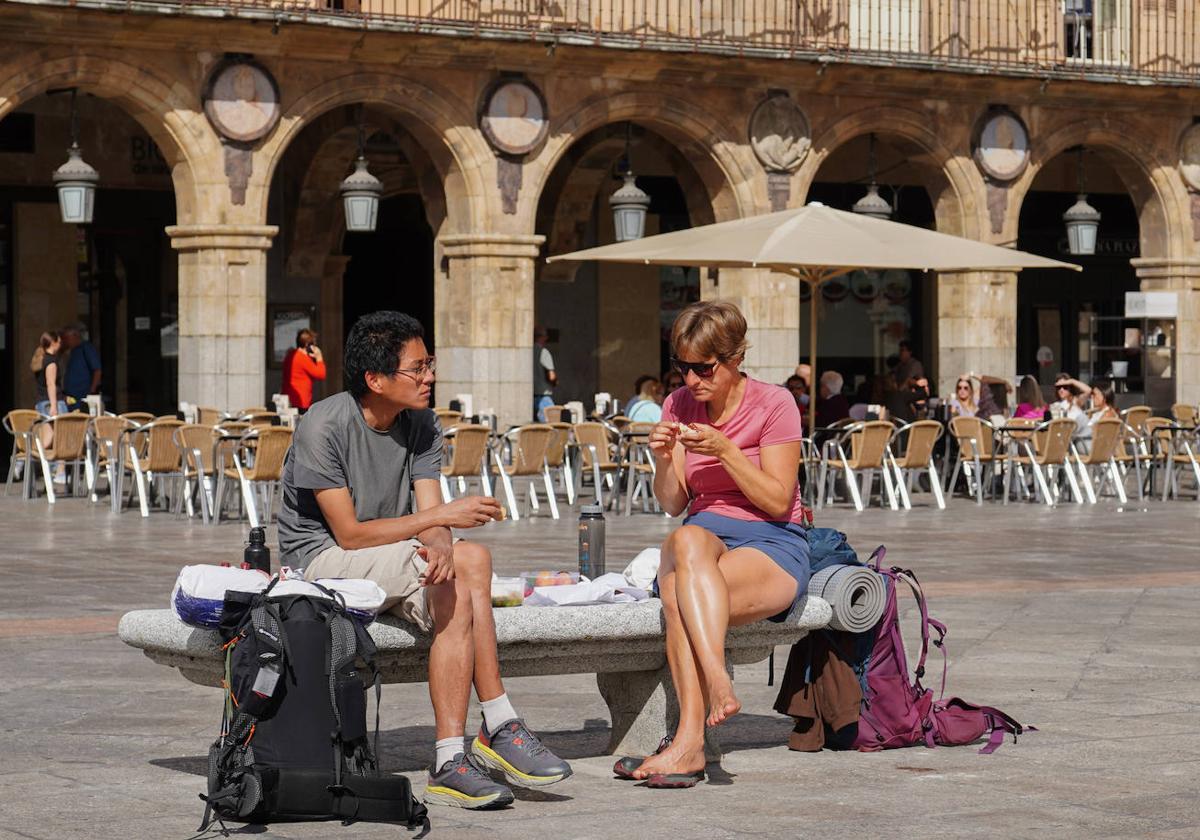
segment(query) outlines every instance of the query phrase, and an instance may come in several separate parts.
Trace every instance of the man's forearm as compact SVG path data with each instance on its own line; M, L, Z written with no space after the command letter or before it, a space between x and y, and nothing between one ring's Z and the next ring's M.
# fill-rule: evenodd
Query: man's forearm
M422 544L432 547L439 547L450 548L453 544L453 539L451 529L445 526L439 525L425 529L415 536Z
M443 524L441 516L436 508L426 511L420 511L406 516L355 523L348 534L341 535L337 542L344 551L372 547L416 538L429 545L423 534L444 532L448 541L450 530Z
M95 394L99 392L102 376L102 372L100 369L93 371L91 384L89 391L90 394Z

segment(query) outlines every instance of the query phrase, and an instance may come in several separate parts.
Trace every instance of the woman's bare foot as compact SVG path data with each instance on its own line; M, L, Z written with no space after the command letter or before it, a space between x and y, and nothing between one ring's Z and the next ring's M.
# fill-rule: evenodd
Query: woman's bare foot
M740 712L741 704L734 692L732 684L727 681L723 684L714 685L709 687L708 694L711 698L710 711L706 721L707 726L714 727L719 725Z
M690 746L676 739L664 752L650 756L632 773L634 778L641 780L656 774L693 773L704 769L706 765L703 740L694 746Z

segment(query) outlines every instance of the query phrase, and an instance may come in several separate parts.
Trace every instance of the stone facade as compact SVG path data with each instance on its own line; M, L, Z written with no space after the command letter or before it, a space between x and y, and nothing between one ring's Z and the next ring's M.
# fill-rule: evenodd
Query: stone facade
M261 404L268 390L265 340L267 271L277 229L269 214L273 180L290 148L309 142L316 160L284 212L291 229L285 276L316 284L322 308L341 307L337 282L345 260L326 237L331 226L343 224L334 190L355 148L346 130L357 119L394 130L404 151L406 184L420 195L434 236L434 335L440 360L439 395L472 392L476 408L495 407L505 421L525 421L531 393L530 339L541 256L580 245L570 223L556 226L557 176L578 140L630 120L648 134L683 188L693 225L802 205L821 168L841 146L869 133L896 138L912 150L905 174L929 193L939 230L1001 244L1015 244L1021 205L1039 172L1064 151L1081 144L1104 157L1137 208L1142 253L1135 266L1144 288L1179 292L1179 399L1200 402L1200 225L1194 223L1196 200L1179 174L1179 138L1200 110L1200 89L933 71L913 68L575 46L554 49L513 39L450 38L418 34L192 15L92 11L45 3L34 16L26 3L0 3L0 118L54 88L77 87L120 106L156 141L170 168L178 219L168 233L179 258L179 399L229 408ZM943 394L963 369L1011 376L1015 371L1016 279L1010 275L955 274L937 278L934 364ZM779 382L807 350L799 345L800 298L792 280L760 271L722 271L717 278L701 277L702 293L739 302L751 323L749 370ZM279 82L282 115L273 132L234 155L205 116L201 96L211 68L227 53L252 54ZM521 74L544 94L549 124L545 141L521 158L497 155L478 126L479 98L500 72ZM782 89L798 104L811 128L811 147L794 171L769 174L755 154L746 127L761 100ZM1031 155L1026 170L1008 185L988 181L972 159L972 133L988 103L1004 103L1029 129ZM324 330L326 346L340 344L340 325ZM560 217L571 219L565 192Z

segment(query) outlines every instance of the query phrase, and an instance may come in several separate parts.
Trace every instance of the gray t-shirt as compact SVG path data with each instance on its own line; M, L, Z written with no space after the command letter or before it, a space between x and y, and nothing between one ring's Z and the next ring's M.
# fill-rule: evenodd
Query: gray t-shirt
M550 396L553 392L553 387L548 378L547 372L555 370L553 359L548 349L543 346L535 345L533 349L533 375L534 395L539 396Z
M442 435L440 426L432 410L408 410L401 412L393 426L384 433L369 427L355 397L346 391L315 403L299 422L283 469L283 505L278 517L280 555L289 565L305 565L318 553L337 544L315 498L314 490L349 487L359 522L403 516L412 512L412 482L423 479L437 480L441 471Z

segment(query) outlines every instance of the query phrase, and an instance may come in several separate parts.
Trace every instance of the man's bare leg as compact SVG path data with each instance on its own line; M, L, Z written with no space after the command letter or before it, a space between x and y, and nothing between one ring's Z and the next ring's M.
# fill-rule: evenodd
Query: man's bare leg
M498 697L505 692L500 675L491 593L492 560L489 550L481 545L465 542L457 542L454 548L454 562L456 578L467 588L472 617L473 653L473 681L479 701L487 701Z
M473 614L469 584L456 576L455 580L427 588L425 593L428 608L434 624L434 633L429 656L429 694L434 709L437 740L463 736L474 666Z

